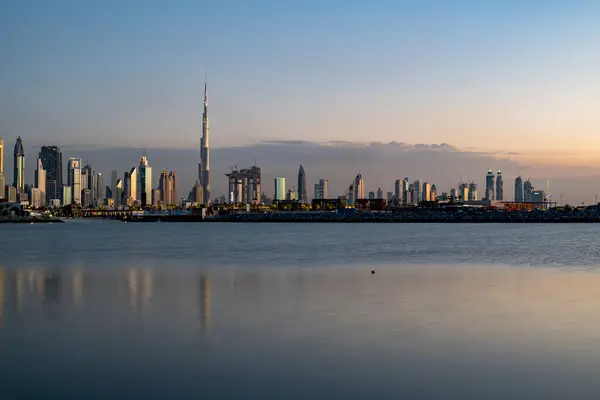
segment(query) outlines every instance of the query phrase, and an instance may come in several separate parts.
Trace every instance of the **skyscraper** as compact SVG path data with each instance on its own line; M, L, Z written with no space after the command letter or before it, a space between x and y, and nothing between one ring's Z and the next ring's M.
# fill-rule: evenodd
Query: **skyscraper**
M529 179L523 183L523 196L524 202L529 202L533 201L532 198L532 193L534 189Z
M113 194L114 203L115 207L119 207L122 203L123 199L123 181L119 178L116 183L116 190Z
M47 186L46 188L47 178L47 173L43 166L43 162L41 158L39 158L37 164L37 168L35 172L34 181L35 188L38 189L39 200L36 207L42 207L47 204L46 199L46 194Z
M116 170L112 170L111 173L111 186L110 186L112 194L113 199L115 199L115 206L116 204L116 195L117 189L116 191L118 179L118 173Z
M487 200L494 200L495 196L494 189L494 174L492 170L490 169L487 174L486 177L486 190L485 194Z
M320 179L318 183L314 185L315 191L314 198L317 199L327 199L328 193L328 181L324 179Z
M204 202L209 204L210 200L210 151L209 134L210 130L208 116L208 102L207 85L205 81L204 94L204 106L202 124L202 133L200 154L199 173L199 182L203 189Z
M274 179L274 200L285 200L286 194L286 189L285 178L283 177L278 177Z
M68 162L68 186L71 187L71 195L72 203L76 204L81 205L81 195L82 191L81 178L81 159L77 158L70 158Z
M163 170L159 178L159 183L158 187L160 191L160 202L164 205L170 204L169 203L170 199L169 198L168 177L167 171Z
M137 200L137 191L138 171L136 167L133 167L129 172L125 172L124 177L123 188L124 192L123 197L124 195L124 205L132 205L130 204Z
M18 194L24 193L24 185L25 187L24 178L24 169L25 157L23 144L22 139L18 136L14 149L14 173L13 186L15 187Z
M175 205L179 205L180 201L180 200L178 196L178 184L177 180L176 173L175 171L170 171L169 173L168 180L170 188L170 202L169 204Z
M139 163L138 186L139 199L143 207L152 205L152 170L149 164L146 156L142 156Z
M4 172L4 143L2 138L0 136L0 174L3 174ZM4 190L4 188L1 189Z
M3 199L5 196L5 188L6 182L4 174L4 143L2 138L0 136L0 199Z
M421 180L417 180L413 182L413 196L412 202L414 203L418 203L423 200L422 195L422 182Z
M354 199L356 200L365 198L364 189L364 181L361 174L359 173L356 177L354 183Z
M429 182L424 182L422 186L422 200L425 201L431 201L431 186Z
M523 189L524 191L522 178L519 175L515 180L514 201L517 202L523 202L524 200L523 191Z
M376 198L381 199L383 198L383 192L381 188L379 186L376 193L377 198L376 196Z
M96 207L103 203L104 197L104 186L103 177L102 173L97 173L95 178L96 180Z
M409 188L410 186L408 177L405 177L402 182L402 202L404 205L408 204L409 200Z
M298 179L298 184L297 188L298 192L298 199L300 203L304 203L308 201L307 197L306 188L306 180L305 171L302 165L299 166Z
M501 170L498 170L497 174L496 183L496 200L498 201L502 201L504 200L503 193L503 183L502 174Z
M395 181L394 188L394 194L397 200L398 198L399 202L402 198L402 181L398 179L398 180Z
M46 198L48 205L51 199L61 199L61 190L63 183L62 154L59 146L42 146L38 157L42 160L43 167L46 172Z

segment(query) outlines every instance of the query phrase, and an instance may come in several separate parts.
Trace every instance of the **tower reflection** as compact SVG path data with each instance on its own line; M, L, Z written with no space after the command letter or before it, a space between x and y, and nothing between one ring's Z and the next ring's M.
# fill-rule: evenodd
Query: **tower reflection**
M71 280L72 286L72 290L73 302L76 306L80 306L81 304L83 293L83 272L81 269L77 269L72 272Z
M201 322L201 328L202 332L207 332L210 330L211 318L211 281L209 276L203 275L199 277L199 311Z
M128 271L127 279L130 296L130 305L131 311L137 311L138 307L137 308L138 286L138 273L136 269L132 269Z
M4 298L5 274L4 268L0 267L0 329L3 325L4 317Z

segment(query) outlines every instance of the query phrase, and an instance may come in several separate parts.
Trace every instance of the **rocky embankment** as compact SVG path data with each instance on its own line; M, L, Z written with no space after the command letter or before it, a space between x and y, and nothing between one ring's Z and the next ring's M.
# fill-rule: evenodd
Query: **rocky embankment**
M0 224L5 223L65 223L62 220L54 217L38 216L12 216L8 217L0 217Z
M472 210L446 211L442 209L415 209L414 211L384 212L287 212L259 213L245 213L214 216L204 220L218 222L353 222L386 222L409 223L425 222L442 223L545 223L567 222L571 223L580 222L600 222L600 210L582 210L564 211L546 210L524 211L484 210Z

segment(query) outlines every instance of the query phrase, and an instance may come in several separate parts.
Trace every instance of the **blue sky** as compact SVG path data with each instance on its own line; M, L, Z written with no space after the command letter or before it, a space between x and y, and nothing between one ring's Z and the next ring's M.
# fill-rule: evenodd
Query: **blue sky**
M600 153L600 96L599 2L533 1L220 1L5 1L0 16L0 51L3 55L0 72L0 135L9 143L20 134L28 144L84 144L153 147L191 147L199 143L203 79L208 73L213 146L243 145L267 139L370 140L436 143L447 142L462 148L493 149L523 152L534 158L561 153L565 163L598 162L592 154Z

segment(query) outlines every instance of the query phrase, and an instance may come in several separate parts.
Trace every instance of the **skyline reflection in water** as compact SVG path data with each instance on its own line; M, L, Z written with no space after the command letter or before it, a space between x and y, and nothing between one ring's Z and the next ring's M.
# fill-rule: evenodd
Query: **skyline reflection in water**
M376 266L376 276L368 273L372 266L263 269L223 268L183 269L140 267L131 262L122 267L103 270L85 267L17 268L0 266L0 352L0 368L8 395L38 397L52 393L62 397L110 397L247 398L254 396L289 398L415 398L595 398L600 389L595 373L600 357L598 313L600 309L600 274L593 272L472 265Z

